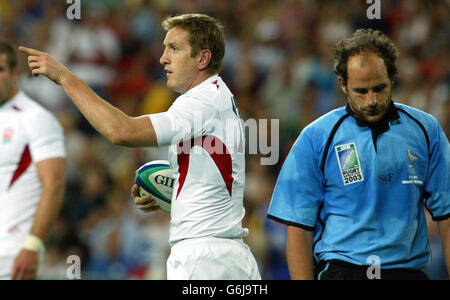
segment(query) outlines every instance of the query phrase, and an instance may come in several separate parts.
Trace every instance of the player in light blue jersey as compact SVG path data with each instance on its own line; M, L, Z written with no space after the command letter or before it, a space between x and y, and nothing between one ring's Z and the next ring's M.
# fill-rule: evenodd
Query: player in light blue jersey
M269 218L287 224L287 258L292 279L428 279L422 271L431 259L424 208L430 212L432 217L438 224L447 267L450 268L450 213L449 186L450 150L448 141L440 125L433 116L411 107L393 102L391 97L393 84L397 71L395 64L398 53L391 40L379 31L369 30L358 30L349 38L338 42L334 48L335 70L341 88L348 98L348 105L330 112L312 123L302 131L285 161L276 184L268 214Z

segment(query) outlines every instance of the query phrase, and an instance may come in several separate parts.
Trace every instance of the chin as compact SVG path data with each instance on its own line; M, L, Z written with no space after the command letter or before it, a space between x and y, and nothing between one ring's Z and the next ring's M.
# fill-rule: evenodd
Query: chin
M170 81L167 81L166 85L167 87L168 88L173 91L177 92L177 89L175 85L174 87L173 83L172 85Z
M365 119L367 122L371 122L372 123L380 121L382 119L382 115L377 115L375 116L366 116Z
M177 86L168 80L167 81L166 85L167 87L167 88L175 92L176 93L177 93L181 94L180 89L180 88L181 87Z

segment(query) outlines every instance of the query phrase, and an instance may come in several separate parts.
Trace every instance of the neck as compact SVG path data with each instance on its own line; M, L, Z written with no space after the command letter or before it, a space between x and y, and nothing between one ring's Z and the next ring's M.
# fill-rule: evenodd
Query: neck
M197 86L209 78L218 74L212 74L208 72L204 71L206 72L200 72L193 82L192 83L183 93L184 93Z
M5 104L11 100L18 94L19 90L17 86L18 85L14 85L8 98L7 98L2 102L0 102L0 106L4 105Z

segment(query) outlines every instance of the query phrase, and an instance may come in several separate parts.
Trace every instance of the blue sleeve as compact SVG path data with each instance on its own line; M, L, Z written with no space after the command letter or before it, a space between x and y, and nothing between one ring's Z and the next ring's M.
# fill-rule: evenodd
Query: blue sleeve
M429 163L428 174L425 185L425 189L429 196L425 203L427 208L431 214L434 221L442 220L448 218L450 215L450 205L449 194L450 184L449 180L450 172L450 149L448 140L438 122L436 120L434 130L431 131L430 140L430 159Z
M304 130L293 146L284 163L276 183L268 213L268 217L282 223L303 228L309 230L313 230L317 220L319 209L323 201L324 190L323 185L323 175L319 166L320 154L316 153L310 138L308 136L308 131Z

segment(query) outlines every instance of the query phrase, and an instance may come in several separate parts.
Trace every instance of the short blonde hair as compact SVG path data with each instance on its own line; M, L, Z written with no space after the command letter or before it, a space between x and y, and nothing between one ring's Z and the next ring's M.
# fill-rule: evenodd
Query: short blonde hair
M195 57L202 50L207 49L211 51L211 60L207 68L212 74L218 74L222 69L222 63L225 52L225 37L222 25L215 19L207 15L201 14L185 14L167 18L162 22L162 26L167 32L173 28L178 27L186 30L189 34L189 42L192 49L191 57Z

